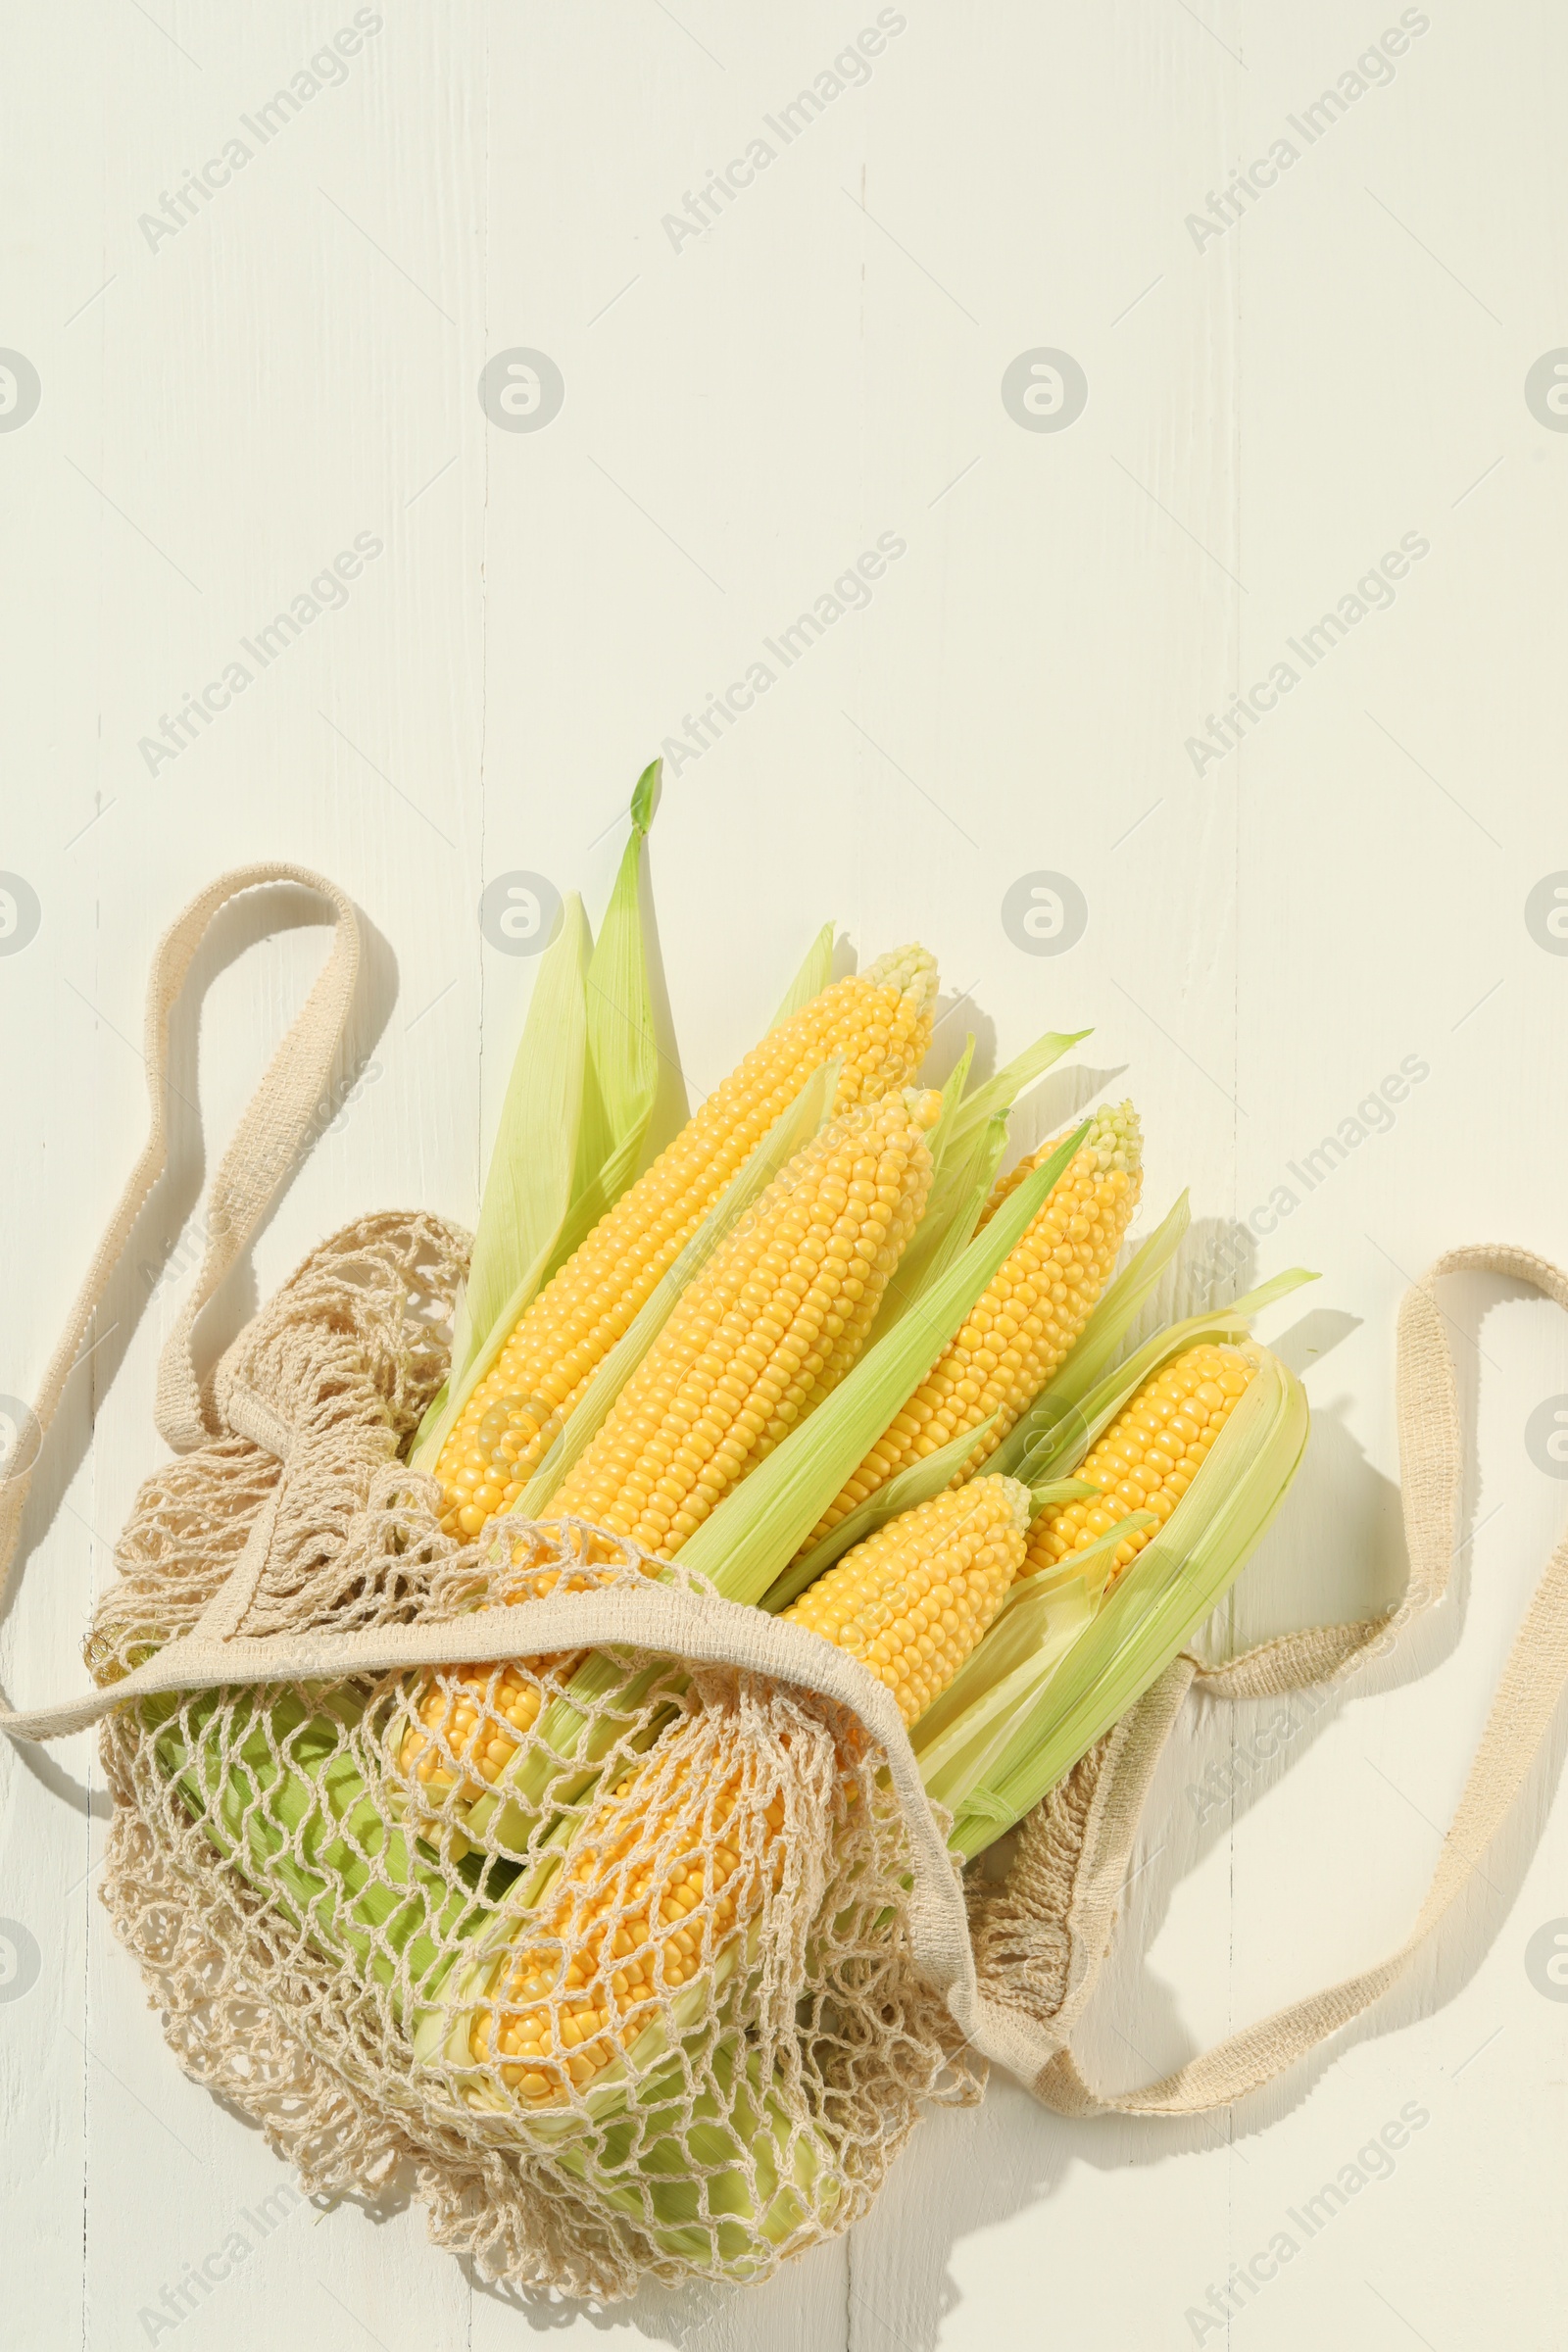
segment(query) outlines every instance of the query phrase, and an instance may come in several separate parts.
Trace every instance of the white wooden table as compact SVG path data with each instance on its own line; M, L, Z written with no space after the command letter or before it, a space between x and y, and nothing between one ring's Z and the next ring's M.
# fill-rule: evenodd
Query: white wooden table
M1565 944L1546 919L1563 867L1560 658L1567 447L1551 354L1567 337L1557 160L1568 73L1561 28L1538 8L963 5L754 12L719 0L611 0L592 9L109 0L43 10L6 9L8 272L0 415L9 677L0 964L5 1294L0 1393L25 1399L141 1133L140 991L152 944L175 908L223 866L282 855L332 874L365 908L376 945L356 1046L365 1076L204 1330L213 1349L318 1237L366 1206L424 1203L467 1221L535 963L486 943L475 910L488 882L529 871L604 905L634 774L662 745L667 783L650 853L671 1037L694 1098L745 1050L824 916L863 955L918 935L942 957L944 1067L968 1024L999 1057L1045 1026L1095 1024L1083 1069L1046 1092L1055 1116L1102 1084L1133 1089L1147 1124L1150 1210L1185 1185L1242 1279L1301 1259L1325 1279L1263 1325L1305 1370L1316 1434L1292 1504L1237 1597L1238 1635L1362 1610L1401 1584L1391 1336L1403 1282L1451 1243L1500 1237L1563 1255ZM1366 2346L1561 2343L1568 2010L1541 1933L1568 1913L1568 1835L1553 1745L1463 1910L1399 1994L1280 2089L1201 2126L1065 2124L999 2082L980 2110L925 2123L868 2224L751 2296L652 2294L612 2314L528 2312L427 2245L418 2213L294 2207L260 2137L180 2077L93 1896L106 1804L86 1738L0 1761L0 2081L7 2343L110 2352L171 2337L146 2315L267 2198L274 2229L177 2330L179 2348L329 2342L433 2352L557 2336L695 2347ZM1473 1455L1455 1594L1417 1642L1318 1712L1191 1710L1166 1759L1083 2057L1101 2082L1127 2086L1401 1939L1417 1907L1510 1636L1564 1515L1548 1401L1568 1391L1568 1333L1543 1302L1480 1280L1449 1289ZM151 1367L190 1279L201 1166L190 1119L69 1408L31 1524L39 1549L4 1632L4 1685L24 1702L74 1685L83 1619L137 1482L155 1462ZM205 961L199 1062L182 1065L215 1152L319 959L323 936L277 901ZM1428 2119L1263 2288L1209 2297L1395 2118ZM1088 927L1054 956L1003 919L1010 887L1045 872L1077 885ZM1309 1188L1293 1173L1400 1066L1427 1073Z

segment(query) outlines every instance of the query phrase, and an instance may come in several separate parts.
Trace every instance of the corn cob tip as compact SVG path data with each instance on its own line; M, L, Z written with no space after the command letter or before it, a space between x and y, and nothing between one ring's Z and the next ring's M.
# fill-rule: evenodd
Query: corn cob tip
M929 1011L936 999L939 982L937 962L931 953L918 943L912 943L881 955L867 966L862 976L870 985L891 987L910 998L912 1010L919 1014Z
M906 1091L906 1101L912 1122L925 1133L935 1127L942 1115L943 1098L939 1090L911 1088Z
M1126 1098L1120 1104L1104 1106L1096 1113L1082 1150L1095 1152L1102 1173L1119 1169L1130 1174L1141 1168L1142 1130L1140 1117L1131 1100Z
M995 1484L1003 1493L1011 1512L1011 1524L1015 1530L1026 1533L1030 1525L1033 1506L1030 1489L1024 1483L1004 1474L993 1474Z

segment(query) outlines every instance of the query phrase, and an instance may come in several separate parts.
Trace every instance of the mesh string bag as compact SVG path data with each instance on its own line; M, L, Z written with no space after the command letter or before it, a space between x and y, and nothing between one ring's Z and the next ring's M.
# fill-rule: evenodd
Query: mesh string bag
M541 1695L537 1804L506 1808L485 1836L455 1828L409 1758L422 1675L394 1669L329 1684L295 1680L153 1692L105 1716L100 1738L115 1808L102 1894L190 2072L253 2115L313 2190L372 2192L410 2160L439 2240L470 2254L486 2275L601 2297L626 2293L640 2276L753 2278L862 2214L926 2097L972 2090L953 2017L912 1965L904 1912L910 1866L901 1811L880 1751L852 1709L746 1667L652 1656L595 1710L568 1709L578 1737L561 1753L546 1746L580 1648L525 1660ZM579 1523L509 1523L465 1548L440 1533L438 1489L397 1460L445 1367L411 1300L452 1296L462 1239L433 1219L381 1217L352 1227L316 1251L241 1338L218 1376L220 1409L241 1396L290 1432L283 1461L239 1438L220 1437L148 1480L128 1520L85 1647L94 1673L110 1691L224 1604L233 1641L311 1643L418 1625L460 1626L504 1591L512 1607L636 1607L656 1562ZM699 1608L727 1609L676 1570L673 1587Z

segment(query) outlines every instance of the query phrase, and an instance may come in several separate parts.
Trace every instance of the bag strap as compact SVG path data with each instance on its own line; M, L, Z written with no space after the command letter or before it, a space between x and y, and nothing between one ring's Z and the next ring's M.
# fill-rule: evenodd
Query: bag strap
M1479 1270L1523 1280L1568 1310L1568 1273L1528 1251L1507 1246L1479 1246L1446 1252L1405 1295L1398 1318L1397 1387L1401 1488L1411 1576L1404 1598L1390 1616L1361 1625L1319 1628L1259 1645L1225 1667L1206 1672L1181 1660L1140 1705L1149 1720L1106 1757L1070 1920L1074 1949L1089 1957L1069 1990L1061 2021L1069 2032L1086 2003L1124 1878L1158 1745L1181 1698L1180 1675L1224 1696L1264 1696L1337 1678L1393 1644L1412 1620L1446 1592L1456 1551L1462 1460L1455 1375L1434 1284L1446 1274ZM1105 2095L1091 2088L1068 2046L1059 2047L1034 2078L1034 2094L1058 2112L1079 2117L1104 2113L1189 2115L1231 2104L1285 2072L1370 2007L1402 1976L1426 1939L1461 1895L1522 1788L1568 1679L1568 1542L1566 1535L1553 1552L1515 1641L1420 1913L1407 1939L1384 1961L1286 2006L1138 2091Z
M11 1585L22 1522L36 1461L93 1320L145 1201L168 1164L167 1078L172 1008L212 920L232 899L263 885L290 881L328 904L335 923L331 952L301 1011L273 1054L212 1181L204 1256L195 1286L162 1350L157 1379L156 1426L173 1451L189 1451L219 1433L191 1353L194 1323L255 1232L274 1193L299 1155L347 1024L361 955L359 918L352 902L337 886L305 866L265 860L224 873L194 899L164 934L149 976L144 1052L150 1106L149 1135L105 1231L43 1375L33 1410L36 1429L26 1458L0 1481L0 1608ZM12 1714L0 1701L0 1726Z

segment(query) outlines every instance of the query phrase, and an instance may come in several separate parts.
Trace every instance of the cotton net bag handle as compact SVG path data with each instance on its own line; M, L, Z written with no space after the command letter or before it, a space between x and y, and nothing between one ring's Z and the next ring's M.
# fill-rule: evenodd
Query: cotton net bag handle
M205 1254L197 1281L160 1357L155 1413L159 1433L175 1452L190 1452L217 1433L190 1347L195 1322L257 1229L280 1182L299 1154L347 1024L361 958L360 924L353 903L335 884L308 868L270 860L235 869L218 878L191 902L162 937L149 980L144 1054L150 1107L149 1136L101 1240L39 1387L34 1411L36 1438L27 1459L0 1482L0 1607L11 1583L21 1526L35 1464L76 1359L141 1209L168 1163L167 1080L172 1008L212 920L230 901L259 886L291 882L327 904L335 922L331 951L301 1011L273 1054L212 1181ZM0 1702L0 1725L12 1713Z
M1258 1697L1332 1680L1364 1655L1389 1647L1411 1620L1445 1593L1457 1544L1462 1457L1454 1366L1434 1286L1441 1276L1473 1270L1527 1282L1568 1311L1568 1273L1533 1253L1510 1246L1482 1245L1448 1251L1406 1293L1399 1313L1396 1379L1402 1499L1411 1576L1405 1596L1391 1616L1360 1625L1321 1628L1262 1644L1225 1667L1204 1672L1184 1658L1149 1692L1117 1767L1122 1786L1109 1791L1107 1835L1096 1859L1086 1906L1102 1916L1075 1922L1081 1946L1102 1952L1157 1750L1186 1691L1196 1682L1221 1695ZM1279 2076L1372 2006L1403 1975L1417 1952L1464 1890L1522 1788L1568 1679L1568 1540L1566 1534L1552 1554L1503 1669L1487 1723L1418 1918L1406 1941L1382 1962L1279 2010L1139 2091L1098 2094L1085 2080L1069 2047L1058 2048L1033 2079L1034 2093L1058 2112L1188 2115L1229 2105Z

